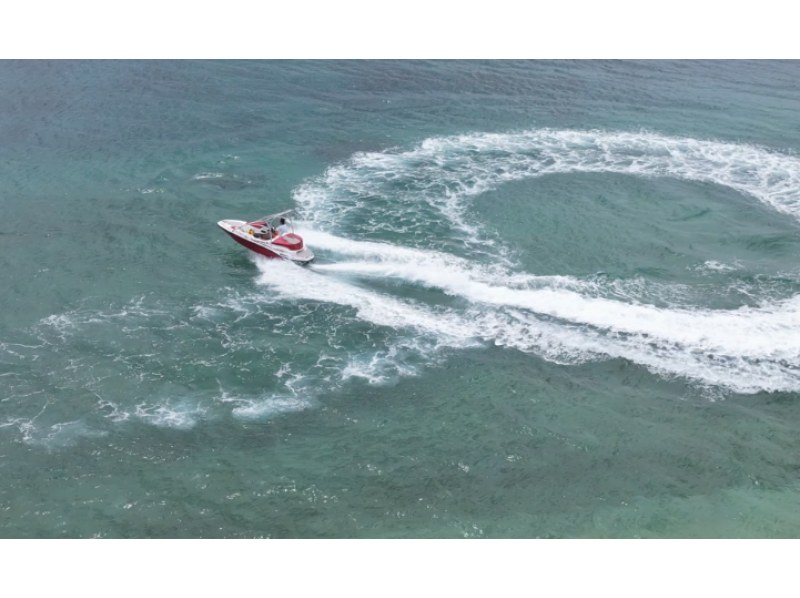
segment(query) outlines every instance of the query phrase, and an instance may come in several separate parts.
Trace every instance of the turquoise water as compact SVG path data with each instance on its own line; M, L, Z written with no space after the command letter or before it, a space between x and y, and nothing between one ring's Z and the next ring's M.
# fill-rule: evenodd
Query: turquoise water
M800 62L297 62L0 62L0 306L0 537L269 537L276 538L797 537L800 533L800 265ZM215 227L218 219L251 219L289 207L298 209L297 229L318 257L307 269L250 255Z

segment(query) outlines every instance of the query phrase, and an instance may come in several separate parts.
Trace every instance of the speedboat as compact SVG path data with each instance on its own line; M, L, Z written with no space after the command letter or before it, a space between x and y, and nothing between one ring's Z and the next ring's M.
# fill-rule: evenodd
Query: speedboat
M301 236L294 232L293 225L288 217L293 214L293 210L287 210L282 212L267 215L260 219L252 221L230 220L222 220L217 223L231 238L251 251L270 258L280 258L300 264L307 264L315 258L313 252L306 247Z

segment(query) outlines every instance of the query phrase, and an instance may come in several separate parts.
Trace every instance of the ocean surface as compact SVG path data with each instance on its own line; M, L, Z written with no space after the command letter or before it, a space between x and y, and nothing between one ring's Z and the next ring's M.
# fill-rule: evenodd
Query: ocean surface
M780 538L800 534L800 62L220 61L2 61L0 76L0 538ZM308 268L256 256L230 240L215 224L223 218L250 220L289 207L298 212L294 225L318 258Z

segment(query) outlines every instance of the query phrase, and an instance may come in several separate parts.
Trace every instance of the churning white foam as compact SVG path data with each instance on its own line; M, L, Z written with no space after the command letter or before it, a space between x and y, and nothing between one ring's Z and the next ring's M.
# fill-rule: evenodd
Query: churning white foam
M301 411L307 409L313 405L311 401L306 399L295 397L277 396L258 400L247 400L232 409L232 414L236 417L243 419L265 419L280 414Z
M278 285L282 295L351 306L358 318L378 325L416 331L451 347L473 343L478 339L518 349L566 364L601 358L624 358L664 375L682 377L743 392L800 390L800 296L723 311L690 305L655 306L638 300L627 288L565 277L542 277L510 270L505 260L489 266L443 252L347 238L329 233L332 224L356 213L369 222L381 218L390 224L404 210L424 205L438 213L465 240L481 232L465 213L473 198L506 182L556 173L605 172L651 177L667 177L718 184L752 197L775 210L800 220L800 159L756 146L643 133L542 130L503 134L486 133L427 139L414 149L356 154L346 163L332 167L319 179L300 186L295 195L308 220L304 235L311 246L330 253L338 262L314 266L289 284ZM469 308L424 305L369 288L369 281L388 278L437 290L466 302ZM707 271L728 271L728 266L706 261ZM371 362L363 358L358 367Z
M430 348L474 346L483 341L522 350L561 363L576 363L599 358L624 358L663 374L682 376L744 392L791 390L800 388L800 300L796 297L759 306L725 310L693 308L664 308L587 295L561 287L527 288L517 279L511 285L499 273L455 259L431 262L409 260L403 249L390 248L381 260L343 262L316 266L314 270L282 267L283 274L275 277L273 263L261 262L272 291L287 297L332 303L353 308L355 318L399 331L409 331L432 340ZM424 305L358 285L356 281L387 278L442 291L444 295L467 301L469 308ZM343 375L364 378L371 382L382 381L388 362L395 363L393 347L350 363ZM411 375L415 369L400 365L398 375ZM535 277L529 278L528 285L542 285ZM406 259L393 261L390 256L399 253Z
M199 404L192 404L188 402L180 402L176 404L164 403L150 404L144 403L137 405L133 414L138 419L156 426L187 430L193 428L207 412L207 408Z
M362 287L337 277L322 276L310 269L299 268L291 264L260 260L259 265L262 271L260 282L269 287L269 292L289 299L300 298L307 300L335 304L352 308L358 319L393 329L407 329L433 334L444 344L455 342L461 346L465 335L462 321L457 314L446 312L437 312L431 308Z
M35 418L10 418L0 424L0 428L14 428L18 431L22 441L29 445L41 447L47 449L57 449L75 445L81 438L97 438L107 435L106 431L93 429L81 420L56 423L51 425L38 425Z

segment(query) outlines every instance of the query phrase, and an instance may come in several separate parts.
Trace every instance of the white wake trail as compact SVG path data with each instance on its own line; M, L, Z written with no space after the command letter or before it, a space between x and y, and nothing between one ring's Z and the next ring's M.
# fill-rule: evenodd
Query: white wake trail
M615 298L615 289L598 293L598 285L566 276L544 277L512 270L502 258L506 248L496 246L497 263L487 265L443 251L358 240L358 230L394 230L396 236L428 229L433 213L466 242L483 232L469 219L467 211L478 196L509 181L574 172L618 173L641 177L665 177L716 184L748 196L800 222L800 158L756 146L639 132L576 131L543 129L503 134L484 133L427 139L411 150L362 153L298 188L294 196L308 218L308 242L335 256L338 262L313 266L326 282L307 292L284 288L285 293L353 306L361 318L383 326L411 327L453 345L476 337L569 364L599 358L625 358L666 376L679 376L744 392L800 390L800 296L720 311L696 306L656 306L631 298ZM355 284L352 277L364 281L391 278L406 284L426 287L467 302L470 308L438 307L438 311ZM334 223L351 223L356 240L332 233Z

